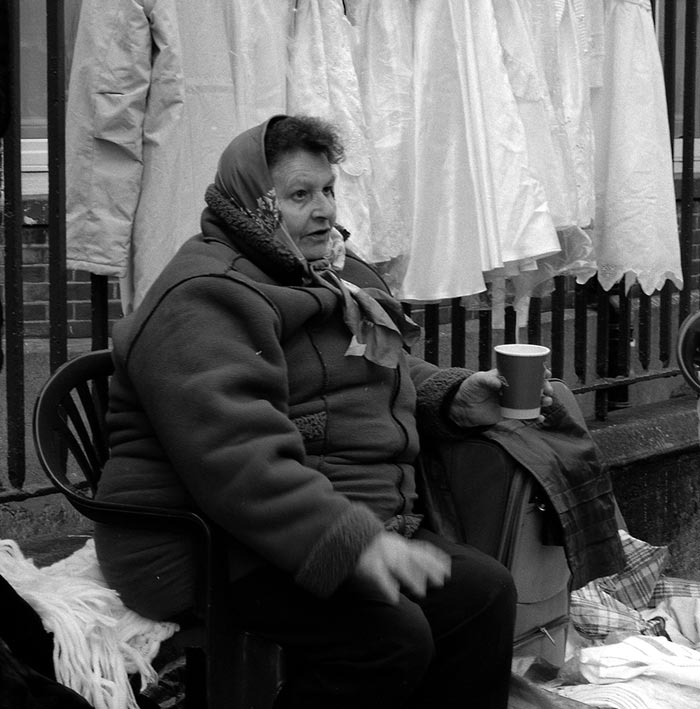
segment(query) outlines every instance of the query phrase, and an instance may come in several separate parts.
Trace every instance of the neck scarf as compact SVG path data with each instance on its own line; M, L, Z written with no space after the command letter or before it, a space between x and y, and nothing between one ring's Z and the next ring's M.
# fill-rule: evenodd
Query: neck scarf
M342 302L344 320L352 337L345 356L363 356L370 361L381 366L396 368L404 345L409 346L416 342L420 333L420 327L404 314L401 305L386 292L375 288L360 288L340 278L337 272L342 269L345 258L344 240L337 228L333 229L326 257L312 262L307 261L284 227L278 206L272 179L265 156L264 137L270 122L285 116L274 116L263 123L240 134L229 144L220 157L213 187L243 216L276 242L276 246L289 254L304 273L304 282L331 290Z

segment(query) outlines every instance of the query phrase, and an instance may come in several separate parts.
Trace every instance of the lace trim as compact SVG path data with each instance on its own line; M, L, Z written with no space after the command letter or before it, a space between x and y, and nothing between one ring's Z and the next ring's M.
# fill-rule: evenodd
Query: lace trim
M275 189L273 187L264 195L257 199L257 209L254 211L244 208L240 210L250 217L257 226L266 233L271 234L279 227L281 220Z
M300 432L304 441L318 440L325 436L327 421L327 414L325 411L312 414L304 415L297 417L292 417L292 421Z
M423 515L407 514L399 514L386 521L384 524L386 531L393 531L405 537L409 538L413 536L419 527L423 519Z

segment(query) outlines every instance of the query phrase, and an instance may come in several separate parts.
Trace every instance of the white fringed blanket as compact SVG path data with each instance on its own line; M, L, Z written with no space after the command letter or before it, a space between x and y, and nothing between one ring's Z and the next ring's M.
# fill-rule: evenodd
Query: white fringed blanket
M176 623L149 621L126 608L115 591L107 587L98 565L93 540L67 558L47 567L38 568L31 559L26 559L14 540L0 540L0 573L39 615L46 631L54 634L54 666L57 680L80 694L97 709L138 709L127 675L139 673L142 688L157 681L157 674L151 664L164 640L170 637L179 629Z

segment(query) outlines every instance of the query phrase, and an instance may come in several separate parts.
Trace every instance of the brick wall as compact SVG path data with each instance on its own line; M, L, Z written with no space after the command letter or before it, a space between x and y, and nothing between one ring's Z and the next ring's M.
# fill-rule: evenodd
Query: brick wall
M23 251L23 264L22 269L24 308L24 332L26 338L46 338L49 334L49 234L46 226L48 205L46 199L35 199L24 202ZM89 338L91 334L91 276L88 272L76 270L67 270L67 318L68 336L74 338ZM109 278L108 290L110 322L122 316L121 305L119 295L118 279ZM0 282L4 284L4 248L0 253L0 263L2 267ZM1 239L4 245L4 234L0 234Z

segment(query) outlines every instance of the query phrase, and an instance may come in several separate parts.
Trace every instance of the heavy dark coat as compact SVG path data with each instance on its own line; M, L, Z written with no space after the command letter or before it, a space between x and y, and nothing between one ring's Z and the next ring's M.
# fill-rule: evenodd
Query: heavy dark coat
M403 354L397 370L378 366L361 357L345 355L350 339L336 295L323 287L302 285L302 275L289 253L222 203L204 211L201 234L188 241L158 279L135 314L115 324L113 335L115 365L109 418L112 452L99 491L100 499L198 508L228 532L231 578L238 578L266 562L290 573L301 586L320 596L328 596L347 578L361 552L393 516L411 513L416 498L413 463L418 451L416 409L418 396L420 415L438 422L442 399L469 374L465 369L439 369ZM99 527L96 531L97 552L107 580L121 593L125 603L146 616L161 618L185 609L192 601L190 551L185 542L169 534L140 534ZM349 255L342 276L360 286L384 287L372 268Z

